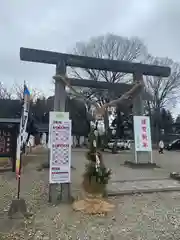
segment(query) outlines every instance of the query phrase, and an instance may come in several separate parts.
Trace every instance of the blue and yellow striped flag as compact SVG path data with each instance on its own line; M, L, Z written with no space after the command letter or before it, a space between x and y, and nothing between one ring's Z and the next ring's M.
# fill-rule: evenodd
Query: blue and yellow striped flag
M30 102L30 92L26 84L24 84L24 103L26 103Z

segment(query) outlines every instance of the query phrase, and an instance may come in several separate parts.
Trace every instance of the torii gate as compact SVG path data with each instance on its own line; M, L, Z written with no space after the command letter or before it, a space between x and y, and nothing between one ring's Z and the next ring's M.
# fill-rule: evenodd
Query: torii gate
M58 111L65 112L65 102L66 98L65 85L66 82L61 80L66 79L66 67L68 66L72 67L85 68L100 70L116 72L132 73L134 82L142 81L144 75L167 77L170 75L170 68L161 66L151 65L139 63L135 63L124 61L104 59L75 55L34 49L24 48L20 48L20 60L26 61L40 63L52 64L56 66L55 88L54 111ZM133 108L134 115L143 115L143 109L142 94L139 94L134 100L134 110ZM60 200L65 202L69 201L71 197L70 190L70 184L61 184L61 193ZM74 80L74 85L83 86L87 87L95 83L90 80L86 81L71 79L69 83L72 85ZM51 192L51 202L57 202L57 193L56 188L52 187L50 188ZM141 153L137 153L137 158L139 162L144 157ZM108 88L108 83L101 88ZM98 84L106 84L104 83L96 83L98 87ZM121 83L119 83L119 87L121 90ZM118 103L115 99L114 104Z

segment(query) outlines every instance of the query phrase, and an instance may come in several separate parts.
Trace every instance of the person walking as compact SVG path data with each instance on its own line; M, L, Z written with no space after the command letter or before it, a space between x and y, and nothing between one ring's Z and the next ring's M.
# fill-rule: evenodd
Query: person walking
M159 154L163 154L164 152L163 153L164 149L164 143L161 139L159 142Z

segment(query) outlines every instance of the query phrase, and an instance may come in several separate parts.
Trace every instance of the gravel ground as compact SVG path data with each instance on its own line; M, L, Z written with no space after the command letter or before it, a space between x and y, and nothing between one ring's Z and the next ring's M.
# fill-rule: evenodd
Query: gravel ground
M48 181L48 171L37 172L35 169L39 162L33 161L27 165L22 176L22 187L21 196L26 199L28 208L34 213L32 218L27 221L20 219L9 220L7 217L7 211L10 201L15 194L17 184L15 178L11 173L0 174L0 240L3 239L11 240L16 239L31 239L54 240L59 239L61 240L70 239L74 240L79 239L87 239L98 240L96 239L109 240L156 240L160 239L167 240L180 240L180 193L176 192L172 193L158 193L141 195L125 196L107 200L115 205L115 210L106 216L90 216L79 213L73 211L71 206L61 204L57 206L53 206L47 203ZM78 171L73 171L72 177L74 181L72 188L74 195L80 195L80 188L75 179ZM46 157L41 156L42 160Z

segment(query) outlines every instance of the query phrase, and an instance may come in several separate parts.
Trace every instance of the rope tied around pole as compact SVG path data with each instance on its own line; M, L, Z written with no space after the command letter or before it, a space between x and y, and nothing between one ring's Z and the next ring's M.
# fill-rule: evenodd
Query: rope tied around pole
M133 100L140 92L144 85L142 79L136 82L130 90L117 99L113 100L108 103L105 104L100 107L95 100L92 100L88 99L82 94L78 92L77 91L70 83L67 77L59 74L53 77L53 79L57 80L61 80L64 84L64 85L69 87L73 92L75 95L81 98L87 103L91 104L91 105L95 106L96 110L96 117L98 114L102 116L105 114L105 110L109 107L112 106L116 106L121 103L128 100Z

